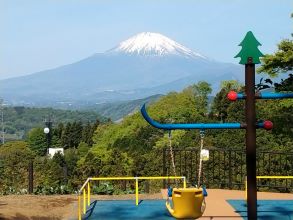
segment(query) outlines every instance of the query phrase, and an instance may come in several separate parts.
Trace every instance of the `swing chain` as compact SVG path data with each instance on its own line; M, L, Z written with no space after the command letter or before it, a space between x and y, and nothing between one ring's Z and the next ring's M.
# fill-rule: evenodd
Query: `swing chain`
M176 172L175 160L172 146L172 136L171 134L172 130L169 130L169 143L170 153L172 164L174 176L178 176L176 174ZM175 182L177 188L177 179L175 179Z
M201 130L200 131L200 135L201 139L203 139L205 135L205 131L203 129Z
M204 129L200 130L200 136L201 140L200 149L199 155L200 155L199 167L198 176L198 187L200 187L201 178L202 168L202 161L201 152L203 148L204 142L205 131L203 130Z

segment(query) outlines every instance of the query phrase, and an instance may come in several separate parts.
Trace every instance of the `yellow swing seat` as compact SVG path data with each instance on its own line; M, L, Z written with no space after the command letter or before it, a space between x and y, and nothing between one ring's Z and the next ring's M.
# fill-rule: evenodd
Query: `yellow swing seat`
M205 207L203 192L202 188L174 188L172 194L173 208L172 208L170 203L167 199L166 204L166 206L168 210L172 216L178 219L195 219L201 217L204 211Z

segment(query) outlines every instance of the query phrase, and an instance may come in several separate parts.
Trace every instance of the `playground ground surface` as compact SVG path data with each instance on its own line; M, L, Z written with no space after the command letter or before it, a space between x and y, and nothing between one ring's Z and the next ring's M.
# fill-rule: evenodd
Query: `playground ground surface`
M77 219L77 195L58 195L50 196L28 195L10 195L8 196L0 196L0 220L8 219L9 220L49 220ZM208 189L208 196L206 199L207 207L203 217L199 219L206 220L211 219L215 220L220 219L226 219L230 220L237 219L242 219L240 216L226 200L244 200L244 192L245 191L212 189ZM293 200L293 194L275 193L268 193L258 192L258 199L263 200ZM135 206L135 195L116 195L114 196L92 196L92 200L133 200L133 206ZM157 199L164 199L166 192L161 193L151 194L141 194L138 198L142 200Z

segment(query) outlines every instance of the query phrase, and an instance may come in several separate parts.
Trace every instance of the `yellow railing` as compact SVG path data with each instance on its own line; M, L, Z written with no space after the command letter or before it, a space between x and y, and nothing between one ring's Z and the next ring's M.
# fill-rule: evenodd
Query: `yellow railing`
M141 180L157 180L176 179L183 179L183 188L186 188L186 178L183 176L163 176L161 177L94 177L88 178L81 188L78 193L78 219L81 220L82 218L82 211L83 209L83 214L87 214L86 213L87 206L90 206L90 181L110 180L135 180L135 201L136 207L139 203L139 194L138 187L139 189L138 181ZM83 197L83 208L81 211L81 194Z
M255 178L260 179L293 179L293 176L258 176ZM247 178L245 181L245 198L247 201Z

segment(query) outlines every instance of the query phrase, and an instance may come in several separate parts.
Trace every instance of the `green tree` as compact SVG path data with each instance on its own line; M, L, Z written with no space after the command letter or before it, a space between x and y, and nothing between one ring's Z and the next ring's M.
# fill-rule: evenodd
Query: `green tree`
M42 128L32 128L28 135L28 144L31 150L35 152L38 155L42 156L46 154L47 150L47 144L46 137L44 133Z
M59 123L56 129L55 128L56 132L56 135L59 140L63 139L62 138L62 137L64 130L64 124L63 123Z
M227 95L231 90L233 90L239 92L242 90L243 85L238 82L234 80L230 80L226 81L221 82L221 89L216 95L213 101L212 106L212 115L216 116L218 120L225 121L228 117L228 112L234 115L241 114L243 115L244 113L243 109L238 109L242 112L237 111L233 113L233 106L243 106L243 102L242 101L232 102L228 100ZM235 119L235 117L230 117L229 120L231 120ZM229 112L229 110L230 105L231 107ZM240 119L236 120L239 121ZM241 119L243 118L242 116Z
M293 68L293 42L292 38L282 40L278 45L278 50L274 53L265 55L262 59L262 65L257 70L258 73L266 73L272 77L276 76L282 73L288 73L289 75L287 79L283 80L279 83L274 84L276 91L288 91L293 92L293 76L292 72ZM293 121L292 117L293 111L293 99L287 99L285 100L268 100L258 104L259 114L273 121L274 125L273 133L278 135L282 135L289 137L293 137L293 132L292 125ZM290 17L293 18L293 12ZM293 34L290 35L293 36Z
M267 73L269 76L274 77L280 74L281 73L288 73L289 77L281 82L282 83L276 83L274 84L276 91L293 91L293 77L292 73L293 67L293 42L292 37L291 39L286 39L282 40L277 46L279 47L275 53L265 55L262 59L262 64L257 70L258 73ZM293 12L290 17L293 18ZM291 34L291 38L293 35L293 34Z
M293 70L293 43L292 39L287 39L282 41L278 44L278 50L274 53L265 55L262 59L262 64L257 70L258 73L266 73L271 76L276 76L280 73L287 73Z
M35 160L34 174L35 188L36 193L47 194L56 194L61 193L61 186L66 184L67 180L65 167L65 161L64 156L59 153L56 153L52 159L47 157L37 157Z
M67 149L66 151L65 149L64 156L65 162L67 166L67 172L70 177L73 177L76 173L77 163L80 158L80 157L76 149Z
M195 108L198 112L199 114L204 115L206 112L207 114L208 102L208 96L212 91L211 85L208 83L204 81L199 81L198 83L191 86L184 90L187 92L191 92L193 94L195 101L196 105Z
M4 107L5 120L6 119L4 123L5 127L9 127L9 130L7 130L7 136L9 136L9 139L26 139L28 135L27 134L32 128L39 127L43 127L44 125L43 120L45 115L54 115L54 120L64 124L68 122L78 121L82 121L82 123L86 123L88 121L95 121L97 118L103 121L107 120L95 112L72 111L66 110L60 110L49 108L31 108L18 106L16 107ZM12 136L8 134L15 134Z
M95 155L91 152L89 152L85 157L84 159L79 161L78 164L78 172L81 174L81 178L85 180L89 177L93 177L100 176L104 168L103 164L104 165L100 157Z
M131 175L133 161L128 155L117 148L112 149L110 155L108 158L102 169L102 172L104 176L126 176Z
M283 80L279 83L275 83L274 85L277 92L288 91L292 91L293 93L293 74L289 74L289 77L287 79Z
M84 142L80 142L77 149L78 153L81 157L84 157L88 152L90 148L88 144Z
M77 148L80 142L81 142L82 136L83 127L81 121L77 122L76 121L72 123L70 129L70 147L72 147Z
M61 142L62 146L66 149L71 148L77 148L82 138L82 133L83 127L81 122L76 122L76 121L72 123L67 123L64 130L61 140Z
M83 128L82 132L82 136L81 141L85 143L90 143L91 137L91 133L92 127L90 123L88 122Z
M27 174L28 162L33 158L31 150L27 147L27 143L22 141L16 141L14 142L9 142L1 146L0 149L0 194L26 192L28 184L27 178L28 172Z
M245 86L238 81L236 80L225 80L221 82L220 87L221 89L225 88L235 91L239 91Z
M94 145L93 144L93 135L98 126L99 126L100 122L99 120L95 120L97 121L93 124L90 124L89 122L84 126L82 132L82 136L81 141L85 143L90 146Z
M63 148L67 149L71 147L72 145L73 140L72 142L71 126L72 126L70 122L68 123L67 123L62 134L61 140L61 144Z
M206 98L207 98L207 97L212 91L211 85L208 83L204 81L200 81L196 84L192 85L192 90L193 88L194 93L196 96L200 96Z

